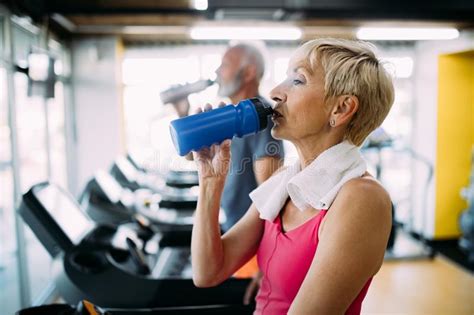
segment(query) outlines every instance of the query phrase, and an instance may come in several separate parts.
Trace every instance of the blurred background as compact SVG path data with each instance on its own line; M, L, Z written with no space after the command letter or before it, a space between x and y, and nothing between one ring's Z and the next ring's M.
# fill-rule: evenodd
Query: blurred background
M63 300L55 282L54 259L17 212L23 196L34 184L46 181L54 183L79 201L99 171L114 175L112 168L125 159L147 180L147 185L133 177L141 188L169 177L170 172L194 173L194 165L177 156L169 135L169 122L177 117L173 108L160 100L160 93L172 87L215 78L215 72L228 45L240 41L251 42L264 52L266 71L259 91L269 100L269 90L285 78L287 64L292 52L303 42L314 38L331 37L368 40L376 46L378 54L395 80L395 102L385 123L369 137L362 149L371 170L390 192L395 210L393 238L383 266L368 294L362 312L368 314L474 314L474 183L474 2L466 0L442 1L264 0L260 1L234 0L118 0L14 0L0 3L0 314L11 314L22 308ZM217 86L213 85L188 97L192 108L228 100L217 97ZM297 156L291 144L285 142L285 163L292 163ZM139 198L132 188L133 198Z

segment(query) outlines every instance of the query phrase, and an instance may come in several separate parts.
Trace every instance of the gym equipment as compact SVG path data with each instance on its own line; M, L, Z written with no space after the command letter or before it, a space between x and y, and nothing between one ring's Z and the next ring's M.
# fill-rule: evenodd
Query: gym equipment
M147 185L145 178L145 173L138 171L129 160L121 156L116 159L111 167L109 172L116 180L121 186L130 189L131 191L135 191Z
M110 173L122 186L134 190L141 188L148 188L159 193L164 189L164 186L180 188L190 188L199 185L197 170L176 170L172 169L168 170L166 174L162 174L158 172L145 169L139 166L138 162L129 154L125 157L118 157L115 161L111 168Z
M392 227L387 246L385 257L386 260L407 260L433 258L435 254L431 247L427 245L427 241L423 235L426 223L426 217L425 212L428 195L428 188L433 176L433 166L430 161L418 154L410 148L404 147L398 148L393 140L381 127L372 132L367 139L361 149L366 159L370 162L370 153L375 153L375 159L372 159L372 165L375 169L375 175L378 181L383 182L382 176L383 172L382 150L393 150L391 151L398 154L407 155L413 161L421 162L426 168L426 177L425 188L423 194L423 202L421 214L422 231L418 234L412 231L414 218L413 209L409 209L409 215L406 222L401 222L396 219L396 210L399 205L397 200L392 201ZM399 252L396 250L397 237L404 236L417 239L420 245L407 251Z
M133 192L139 190L142 194L147 191L151 194L155 193L161 196L159 203L160 208L183 209L195 209L197 203L198 185L198 176L196 171L186 171L170 170L167 174L165 180L160 176L141 171L135 168L130 161L123 157L118 157L113 164L110 170L110 174L123 188L127 188ZM102 178L101 182L105 181ZM104 175L99 176L104 177Z
M232 314L240 314L244 315L253 313L253 306L237 305L211 305L207 306L181 307L167 307L148 309L107 309L99 307L85 300L84 301L79 302L76 307L65 304L56 304L39 306L25 309L16 313L16 315L42 315L46 314L51 315L136 315L152 315L156 314L161 315L176 315L197 314L201 315Z
M158 194L146 189L140 189L133 192L128 189L123 187L109 174L103 171L98 171L95 175L87 184L80 197L80 203L86 210L89 216L97 222L101 223L118 225L133 221L134 214L138 213L150 220L153 225L160 226L161 230L171 230L175 231L185 229L189 230L192 223L192 213L194 212L197 201L197 197L196 193L192 193L187 189L163 189L162 194Z
M196 203L197 195L192 188L181 188L165 187L161 189L163 195L155 193L148 189L141 188L133 192L123 187L110 175L100 170L86 186L80 200L81 204L92 219L103 224L113 224L117 226L129 222L135 222L139 223L144 221L155 233L159 233L159 248L174 247L173 253L169 253L170 249L164 249L163 257L169 256L169 260L165 265L171 264L170 270L174 273L181 268L186 268L185 264L188 260L185 256L189 257L189 248L191 240L192 222ZM146 243L150 237L149 232L144 235L141 228L136 235Z
M47 183L35 184L23 197L19 210L20 214L52 257L52 273L58 292L67 303L75 304L84 299L103 307L126 308L217 305L242 305L243 296L249 281L248 279L229 279L217 287L202 289L194 287L191 279L185 279L178 277L158 277L161 271L157 262L159 257L145 253L130 240L124 248L114 246L113 240L117 235L117 228L112 226L97 225L85 215L72 196L57 186Z
M460 228L463 234L459 241L459 247L468 254L468 259L470 262L474 262L474 147L472 151L470 182L468 187L463 188L461 192L461 196L466 200L468 204L468 208L460 215L459 222Z
M199 184L197 171L172 170L170 170L166 176L166 185L170 187L183 188L190 188L196 186Z

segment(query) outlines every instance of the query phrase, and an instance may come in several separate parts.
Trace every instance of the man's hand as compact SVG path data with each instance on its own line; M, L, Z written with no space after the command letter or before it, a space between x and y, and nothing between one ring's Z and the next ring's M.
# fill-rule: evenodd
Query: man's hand
M179 117L184 117L189 115L190 104L187 98L183 98L183 99L175 101L176 102L171 103L177 113Z

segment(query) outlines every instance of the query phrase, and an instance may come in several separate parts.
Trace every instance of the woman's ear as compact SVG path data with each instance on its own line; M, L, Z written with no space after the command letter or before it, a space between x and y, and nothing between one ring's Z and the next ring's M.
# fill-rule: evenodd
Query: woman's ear
M331 126L334 127L345 124L349 123L351 119L357 111L359 106L359 101L357 96L353 95L343 95L338 98L334 107L331 113L330 122Z

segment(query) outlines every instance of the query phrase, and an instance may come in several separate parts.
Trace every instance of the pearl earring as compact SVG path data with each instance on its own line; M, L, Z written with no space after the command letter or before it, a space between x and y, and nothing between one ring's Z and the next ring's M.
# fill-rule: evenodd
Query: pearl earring
M335 125L335 120L333 119L330 120L330 124L333 128Z

